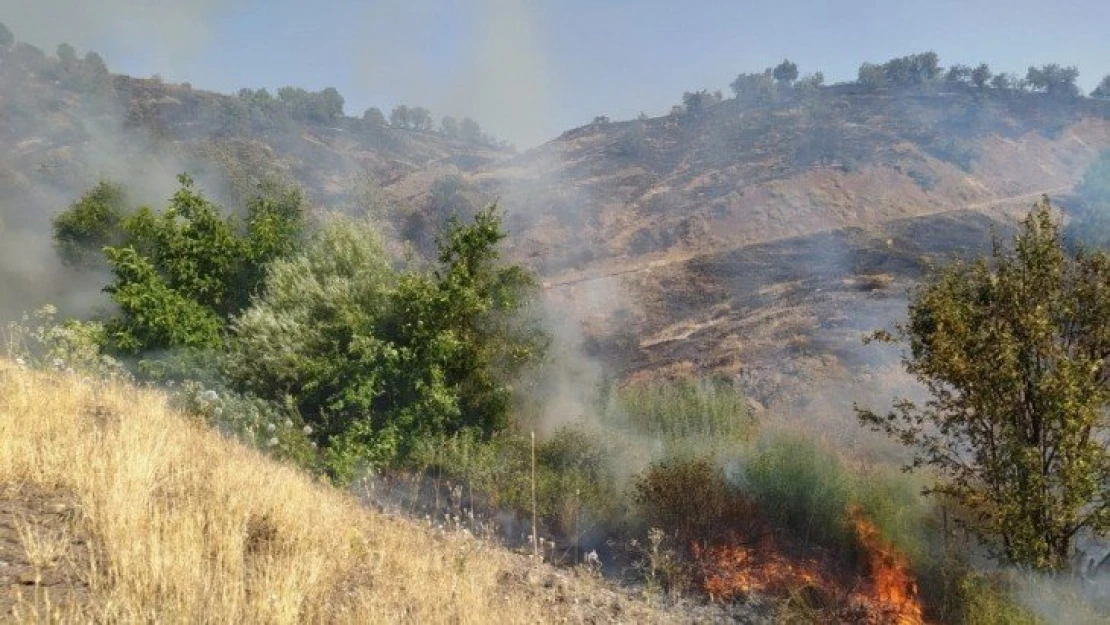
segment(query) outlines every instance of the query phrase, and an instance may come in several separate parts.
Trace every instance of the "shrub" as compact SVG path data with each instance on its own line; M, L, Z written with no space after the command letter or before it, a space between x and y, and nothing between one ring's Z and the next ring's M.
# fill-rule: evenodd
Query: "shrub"
M499 266L496 246L505 235L494 207L478 213L470 225L455 221L439 244L439 268L433 273L412 271L398 275L391 268L379 242L362 224L339 220L327 227L299 257L275 263L254 306L233 321L228 371L238 388L275 401L290 395L307 421L315 427L337 465L351 470L362 461L374 467L404 460L418 440L472 431L486 437L508 425L512 376L542 355L544 335L521 315L534 284L530 275L519 266Z

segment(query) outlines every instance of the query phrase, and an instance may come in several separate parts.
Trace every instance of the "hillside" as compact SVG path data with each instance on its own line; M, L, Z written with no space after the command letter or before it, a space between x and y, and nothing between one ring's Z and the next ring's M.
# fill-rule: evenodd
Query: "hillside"
M820 364L827 375L859 370L858 331L887 323L900 314L901 292L923 272L927 260L987 250L991 235L1045 192L1060 200L1110 139L1110 102L940 81L924 86L868 89L852 84L782 91L772 98L736 98L662 116L614 123L602 118L523 154L483 145L330 112L287 110L251 91L231 97L152 80L117 76L84 62L65 64L20 44L0 56L0 188L4 263L0 283L18 302L50 300L82 312L103 302L60 266L49 247L49 218L102 176L125 182L143 202L159 202L171 191L175 173L190 171L223 203L232 208L265 177L303 185L315 206L346 212L376 212L395 239L411 238L424 252L446 216L497 200L508 212L509 256L539 270L552 308L581 328L586 352L624 376L705 371L754 376L751 390L764 401L776 396L776 374L761 369Z
M665 117L616 123L603 121L568 132L547 145L469 177L471 183L493 195L501 192L513 218L515 254L539 266L556 309L573 313L584 325L587 346L597 358L630 374L715 372L742 375L755 395L770 402L784 378L804 389L831 376L846 384L879 354L861 352L860 334L890 324L904 314L904 292L933 261L988 251L993 234L1004 234L1042 193L1062 201L1100 151L1110 146L1110 102L940 83L923 87L866 89L853 85L827 86L814 93L791 93L770 104L730 99L695 113L679 111Z
M0 620L7 622L174 622L250 623L351 622L483 623L496 613L498 622L678 622L685 620L612 589L593 576L540 566L462 531L367 511L357 500L231 441L168 408L165 396L119 383L96 383L61 374L30 373L7 361L0 362Z

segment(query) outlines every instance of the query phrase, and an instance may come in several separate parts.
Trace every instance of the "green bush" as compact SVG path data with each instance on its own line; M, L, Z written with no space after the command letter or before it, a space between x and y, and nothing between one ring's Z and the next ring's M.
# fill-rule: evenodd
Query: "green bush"
M273 264L264 289L251 308L233 321L227 372L237 387L274 401L290 396L304 418L318 430L318 440L326 444L337 476L348 476L360 466L381 466L402 462L419 442L471 431L485 438L508 426L512 380L517 372L541 356L545 343L543 333L522 315L535 284L521 267L499 264L496 246L505 236L495 207L477 213L472 223L455 222L440 242L438 270L397 273L365 224L339 219L323 229L300 255Z
M853 501L853 480L836 455L822 449L812 441L793 435L778 434L759 443L744 463L740 480L744 492L751 496L762 514L776 527L784 529L804 542L850 550L855 543L855 536L848 514L849 508Z
M666 440L674 440L701 437L740 441L748 439L755 430L755 420L742 393L730 383L706 379L630 384L618 390L615 398L619 405L607 409L607 422L626 426L638 433Z

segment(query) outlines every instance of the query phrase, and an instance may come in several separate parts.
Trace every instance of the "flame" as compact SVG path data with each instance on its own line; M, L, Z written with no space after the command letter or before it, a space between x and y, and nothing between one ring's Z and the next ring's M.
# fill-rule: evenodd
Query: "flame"
M925 623L915 577L910 568L908 558L883 539L878 529L854 506L848 513L860 543L864 550L868 576L862 580L850 574L831 555L816 559L803 559L787 555L773 543L768 532L761 540L745 542L735 535L726 543L707 546L694 543L691 548L702 589L712 599L726 602L744 598L751 594L785 595L808 587L827 600L826 608L835 611L841 621L863 623L894 623L898 625L921 625Z
M692 550L701 573L703 589L713 600L730 601L753 592L771 592L786 591L803 586L827 584L817 563L811 561L794 562L775 550L769 539L765 539L761 545L755 546L733 543L704 547L694 544Z
M899 625L920 625L924 623L922 606L918 594L916 579L910 569L907 557L881 538L877 528L863 516L858 507L852 507L851 516L859 541L866 551L873 594L890 621Z

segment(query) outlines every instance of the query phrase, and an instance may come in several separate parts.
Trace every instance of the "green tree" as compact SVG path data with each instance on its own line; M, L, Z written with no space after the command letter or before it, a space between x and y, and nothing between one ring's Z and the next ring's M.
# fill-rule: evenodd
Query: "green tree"
M498 263L497 245L505 236L498 212L492 207L479 212L470 224L455 220L440 241L437 271L394 273L380 242L364 223L337 221L327 226L299 256L274 263L257 303L233 321L228 372L241 388L268 399L292 398L303 417L317 429L317 438L328 447L336 474L347 478L359 463L388 464L404 460L419 440L464 432L487 436L507 426L513 375L542 355L543 335L521 315L534 289L533 277L520 267Z
M390 116L390 122L393 127L404 129L412 129L412 117L409 107L405 105L398 105L392 109Z
M382 128L387 125L387 121L384 115L380 109L376 107L371 107L366 110L363 115L363 122L375 128Z
M128 209L123 188L103 181L54 220L55 243L66 262L85 265L103 251L114 278L105 289L120 311L107 323L110 350L134 354L170 347L214 347L229 316L242 309L263 279L266 266L274 259L289 255L296 249L303 234L303 202L300 193L274 184L261 184L257 195L247 202L244 218L222 216L222 209L204 198L187 175L180 176L181 186L164 210L158 213L149 208Z
M476 121L469 117L464 117L460 123L460 135L463 140L468 142L477 144L486 142L486 138L479 125Z
M1110 75L1105 75L1100 82L1090 94L1091 98L1110 100Z
M983 62L971 71L971 80L974 85L979 88L984 88L991 79L992 73L988 65Z
M441 121L441 132L446 136L452 138L458 138L460 132L458 120L450 116L444 116Z
M62 259L69 266L92 268L104 265L102 249L107 246L120 245L126 237L122 222L130 213L124 187L103 180L66 210L54 217L52 221L54 246Z
M57 46L57 56L62 65L63 70L68 72L75 70L79 63L76 51L69 43L62 43Z
M1077 533L1087 529L1100 533L1110 529L1110 465L1107 412L1110 396L1110 257L1103 253L1070 255L1062 247L1060 228L1046 196L1031 211L1009 250L997 244L989 260L949 265L927 280L912 296L908 323L899 326L894 334L879 332L875 338L909 344L903 365L927 388L932 398L922 407L903 399L887 416L859 409L862 422L899 440L915 451L913 467L932 467L940 478L931 491L949 498L971 514L959 520L1009 563L1041 570L1059 570L1067 565Z
M1037 68L1032 66L1027 69L1026 81L1032 89L1045 92L1054 96L1077 97L1080 93L1076 84L1079 74L1078 70L1075 66L1063 67L1054 63Z
M956 64L949 67L945 74L945 80L951 82L965 82L971 78L973 70L968 66L960 64Z
M428 109L421 107L414 107L409 110L411 126L414 130L429 132L434 129L434 122L431 113Z
M793 83L798 78L799 74L798 66L793 62L788 59L784 59L781 63L774 68L772 73L775 80L780 83L788 85Z
M0 22L0 48L11 48L15 42L15 38L13 32L4 24Z
M858 73L857 82L866 87L874 89L882 86L886 84L886 74L882 66L865 62L859 68Z

